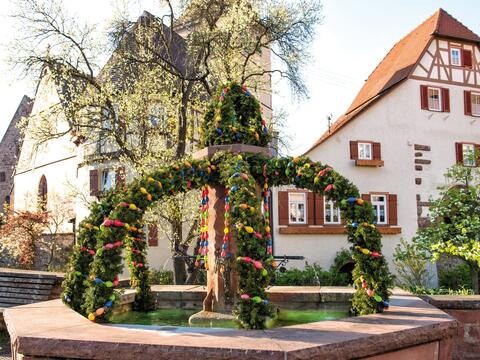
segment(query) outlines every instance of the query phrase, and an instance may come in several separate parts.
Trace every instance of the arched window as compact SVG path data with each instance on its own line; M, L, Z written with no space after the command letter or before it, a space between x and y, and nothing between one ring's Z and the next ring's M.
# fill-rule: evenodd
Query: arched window
M39 209L45 211L47 207L48 194L48 190L46 177L42 174L39 185L38 190L38 201Z

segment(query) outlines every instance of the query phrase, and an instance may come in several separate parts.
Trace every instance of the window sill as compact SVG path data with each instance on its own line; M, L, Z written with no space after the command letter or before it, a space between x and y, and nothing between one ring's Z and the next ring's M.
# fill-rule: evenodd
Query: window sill
M355 161L355 165L358 166L377 167L383 167L384 165L384 161L382 160L366 160L358 159Z
M279 234L316 234L321 235L328 234L332 235L337 234L346 234L346 230L344 226L326 226L320 227L298 226L290 226L286 227L279 227ZM392 235L401 233L401 227L378 226L377 228L381 235Z

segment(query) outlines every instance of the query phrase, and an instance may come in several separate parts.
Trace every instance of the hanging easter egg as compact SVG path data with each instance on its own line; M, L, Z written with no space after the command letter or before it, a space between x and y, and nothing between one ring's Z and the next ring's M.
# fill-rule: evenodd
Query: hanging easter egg
M262 237L263 237L261 233L257 232L255 232L255 237L258 239L262 239Z
M94 321L95 319L95 315L92 313L91 312L88 316L88 318L90 321Z
M262 269L262 276L266 277L267 275L268 277L268 273L267 269L263 268L265 269Z
M147 188L142 187L141 186L140 191L142 194L146 194L149 192L145 189Z
M380 302L384 301L383 300L378 294L375 294L374 297L375 301Z
M253 228L249 226L245 226L245 231L246 229L247 233L253 233L254 231L254 229Z
M379 253L375 251L376 252L372 252L371 255L373 257L378 257L381 255Z
M263 268L263 264L259 261L254 261L253 264L256 269L259 270Z
M67 295L65 293L64 298L64 299L67 303L71 302L71 298Z
M113 286L113 283L110 281L106 281L105 284L106 287L109 288Z
M254 296L251 300L253 301L251 302L257 303L257 304L262 302L262 299L258 296Z
M352 203L356 202L357 198L353 197L350 197L347 199L348 203Z
M328 184L324 190L324 192L328 192L334 189L334 185L333 184L329 184L329 186Z
M385 300L384 302L383 300L383 305L385 309L388 309L389 307L389 302Z
M270 230L270 226L266 226L265 229L265 231L269 233L271 229Z
M149 182L155 182L155 179L151 177L148 177L147 180Z
M115 301L116 297L115 298L115 294L113 294L108 298L112 301Z
M266 299L263 300L264 305L268 305L269 303L270 302Z
M361 252L366 255L367 255L371 252L367 249L363 248L362 250L361 248Z
M363 205L364 201L363 199L359 198L357 199L356 200L357 204L359 205Z
M365 289L367 288L367 283L364 281L362 281L362 288Z
M104 314L105 310L103 307L101 308L100 308L95 311L95 315L98 316L100 316Z
M367 289L367 291L366 291L368 296L371 297L375 295L373 294L375 294L373 290L369 289Z
M77 271L76 270L75 275L80 276L83 274L79 271Z
M103 224L105 227L111 227L113 225L113 221L109 219L106 219Z
M358 223L356 222L354 222L350 225L354 228L357 228L358 227Z
M250 295L246 294L243 294L239 297L242 297L240 298L244 300L248 300L250 299Z
M93 256L94 254L95 256L95 251L93 250L89 250L89 254Z
M318 184L320 181L319 177L315 177L314 180L314 184Z
M243 180L248 180L249 178L248 174L244 173L242 173L241 176Z

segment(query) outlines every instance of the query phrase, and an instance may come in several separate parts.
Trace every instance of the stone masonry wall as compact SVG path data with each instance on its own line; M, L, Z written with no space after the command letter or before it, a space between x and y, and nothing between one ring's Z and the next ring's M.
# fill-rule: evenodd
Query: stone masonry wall
M21 101L0 143L0 212L2 212L5 201L13 198L12 194L13 188L13 175L17 162L19 149L21 142L21 135L17 125L21 118L29 115L32 108L33 101L25 95Z

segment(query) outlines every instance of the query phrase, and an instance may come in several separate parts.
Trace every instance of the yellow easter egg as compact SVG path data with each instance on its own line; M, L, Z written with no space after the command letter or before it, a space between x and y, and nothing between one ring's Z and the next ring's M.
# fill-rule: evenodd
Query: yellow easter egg
M141 193L146 194L147 192L147 190L145 188L141 187L140 190Z
M367 249L361 249L361 252L366 255L367 255L371 252Z
M94 321L95 319L95 315L92 313L91 312L88 316L88 318L90 321Z
M149 182L154 182L155 181L152 177L148 177L147 180Z
M269 228L271 227L267 226L266 225L265 230L268 234L269 233L271 229Z
M136 205L134 204L130 204L129 207L131 210L136 211L137 209Z
M249 233L253 233L253 231L254 231L252 227L248 226L245 226L245 230Z

